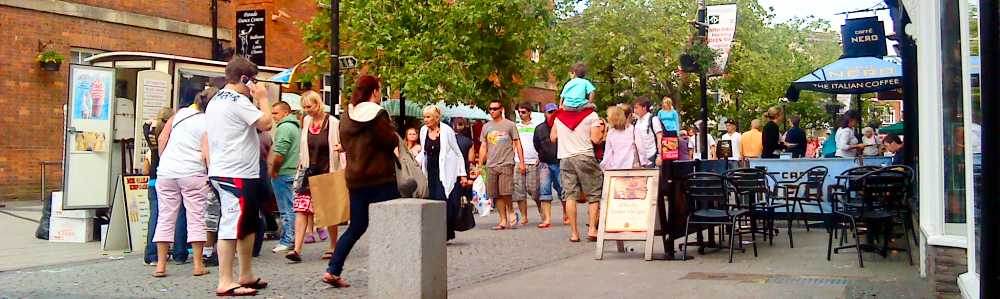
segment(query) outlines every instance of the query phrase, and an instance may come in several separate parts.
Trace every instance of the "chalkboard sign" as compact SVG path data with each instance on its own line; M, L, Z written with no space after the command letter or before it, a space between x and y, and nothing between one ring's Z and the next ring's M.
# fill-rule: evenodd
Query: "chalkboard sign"
M246 58L259 66L266 66L265 53L265 10L250 10L246 11L238 11L236 18L236 27L237 33L236 48L237 54Z
M596 258L600 260L603 256L604 244L605 240L617 240L619 244L618 249L622 251L621 241L645 241L645 260L651 260L656 220L656 197L659 171L655 169L638 169L634 170L609 170L604 172L603 196L601 201Z

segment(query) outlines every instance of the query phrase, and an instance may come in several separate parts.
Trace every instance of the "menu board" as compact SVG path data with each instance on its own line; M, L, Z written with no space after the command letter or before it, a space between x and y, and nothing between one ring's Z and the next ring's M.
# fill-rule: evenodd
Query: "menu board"
M120 176L116 187L114 201L112 207L109 227L103 239L102 251L141 252L145 246L148 232L148 226L151 214L149 207L148 188L149 176L129 176Z
M171 93L172 89L171 76L164 72L152 70L139 71L137 77L138 86L137 95L137 100L135 104L136 113L135 122L135 145L133 155L133 164L135 169L141 169L143 164L142 162L149 149L149 145L146 142L143 130L143 124L153 119L163 110L171 108Z
M598 230L597 259L603 258L604 243L606 240L633 241L646 241L645 260L651 260L656 218L656 195L658 184L658 169L639 169L637 170L609 170L604 172L604 179L603 194L600 209L600 218ZM623 247L619 241L619 250Z

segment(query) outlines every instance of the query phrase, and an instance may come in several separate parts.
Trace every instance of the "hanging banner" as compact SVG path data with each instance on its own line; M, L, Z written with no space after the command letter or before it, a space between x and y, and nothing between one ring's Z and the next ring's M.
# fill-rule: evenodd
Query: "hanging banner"
M720 54L715 61L717 66L711 69L710 74L722 74L725 70L725 68L734 38L736 28L737 14L737 4L727 4L725 5L715 5L707 7L707 16L706 20L708 24L707 42L709 47Z
M259 66L266 66L265 59L265 10L250 10L246 11L238 11L236 17L236 32L237 36L236 45L237 54L241 55Z
M883 22L879 21L877 17L869 17L846 20L844 25L841 26L841 30L843 49L843 56L840 58L863 57L881 57L886 56L887 52L885 32Z

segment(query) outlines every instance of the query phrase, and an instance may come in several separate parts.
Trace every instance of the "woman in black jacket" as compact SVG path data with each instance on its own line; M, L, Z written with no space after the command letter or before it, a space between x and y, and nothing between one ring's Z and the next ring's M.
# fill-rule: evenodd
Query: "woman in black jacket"
M784 120L784 116L780 108L776 107L770 107L765 115L768 120L763 129L762 136L762 141L763 149L761 157L774 159L779 158L778 151L784 148L779 139L780 133L777 125Z

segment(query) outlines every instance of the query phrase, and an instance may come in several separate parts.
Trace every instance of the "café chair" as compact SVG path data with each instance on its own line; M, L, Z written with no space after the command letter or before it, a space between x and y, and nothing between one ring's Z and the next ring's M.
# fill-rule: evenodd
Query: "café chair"
M688 239L691 232L691 225L721 225L728 228L729 240L729 264L733 261L734 242L738 236L740 240L740 246L742 251L742 234L736 234L741 229L738 222L742 220L748 220L749 210L743 207L729 204L730 184L724 176L715 173L701 172L695 172L686 176L684 182L684 191L689 209L685 226L685 240L683 244L688 244ZM686 260L689 246L685 245L682 260ZM757 252L756 243L752 243L755 257Z
M789 216L798 218L804 225L809 232L810 230L808 217L803 206L815 206L820 210L820 215L824 215L823 200L823 190L828 172L828 168L824 166L816 166L807 170L794 180L778 181L774 184L774 189L775 199L781 201L790 203L791 207L789 211Z
M892 238L892 232L902 209L908 209L907 200L908 189L913 175L899 168L884 168L851 178L847 183L848 190L857 190L858 200L850 206L835 209L833 217L849 224L849 229L853 231L854 244L832 248L832 240L835 233L831 230L828 240L828 246L827 259L830 260L831 252L836 253L840 250L851 248L856 249L860 268L864 268L862 252L867 249L876 251L885 258L890 250L906 250L911 264L912 258L910 240L906 241L906 248L889 248L889 243ZM874 245L874 237L879 232L869 231L866 235L866 242L862 243L858 232L859 222L867 224L869 228L882 226L882 244L881 249ZM904 224L904 235L909 239L910 237L908 226Z
M752 168L732 169L725 174L735 192L738 205L747 207L750 211L751 227L751 233L757 233L756 221L763 221L763 235L770 245L773 245L773 240L777 233L774 224L778 210L791 211L791 205L784 201L776 201L773 192L769 187L768 179L774 179L764 169ZM793 218L787 216L790 247L794 249L794 240L791 229Z

